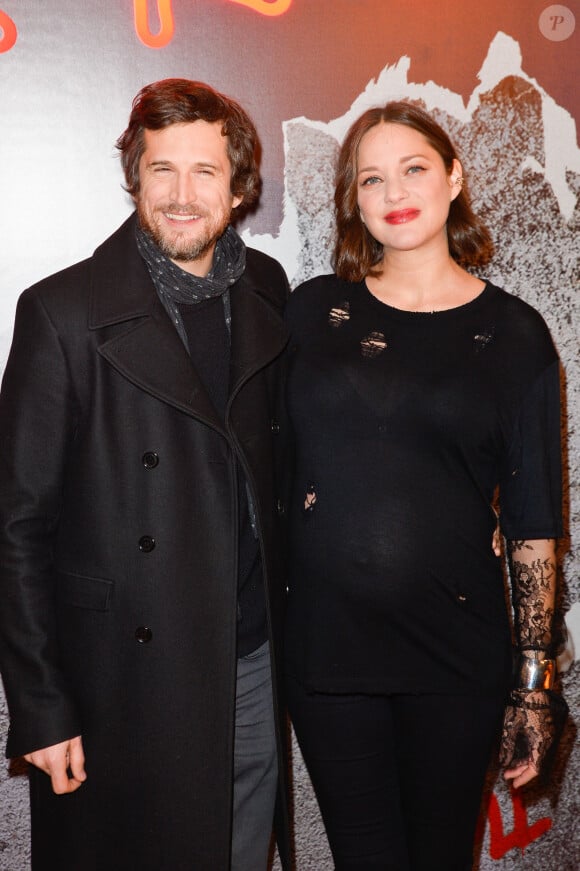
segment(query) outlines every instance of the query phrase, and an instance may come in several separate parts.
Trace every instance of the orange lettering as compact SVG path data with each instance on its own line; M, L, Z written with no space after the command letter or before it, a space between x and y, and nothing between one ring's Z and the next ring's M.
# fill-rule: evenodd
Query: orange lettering
M292 0L232 0L230 1L244 5L265 16L278 16L283 14L290 8Z
M488 811L488 815L490 831L490 840L489 853L492 859L499 860L509 851L515 848L522 849L522 854L526 847L539 838L552 827L552 822L551 818L543 818L529 826L526 810L518 793L512 790L511 796L513 811L513 831L504 834L501 812L496 796L492 794Z
M174 23L171 0L156 0L158 16L160 24L160 28L158 34L153 34L149 28L148 5L148 0L134 0L134 18L136 31L139 38L147 47L156 49L164 47L171 41L174 31Z
M13 47L17 39L17 29L12 19L4 12L0 9L0 53L7 52Z
M171 0L156 0L157 12L160 26L158 33L152 33L150 28L148 6L153 0L134 0L134 18L136 33L143 44L150 48L162 48L169 44L174 34L174 20ZM230 2L241 4L264 16L282 16L290 7L293 0L230 0ZM0 41L0 51L2 45Z

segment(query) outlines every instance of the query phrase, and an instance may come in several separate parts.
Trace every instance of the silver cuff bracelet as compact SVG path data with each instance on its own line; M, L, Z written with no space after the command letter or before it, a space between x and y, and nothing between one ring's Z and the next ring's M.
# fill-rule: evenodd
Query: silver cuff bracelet
M556 676L556 661L553 659L542 658L538 659L522 656L520 662L519 683L517 688L527 690L549 690L553 688Z

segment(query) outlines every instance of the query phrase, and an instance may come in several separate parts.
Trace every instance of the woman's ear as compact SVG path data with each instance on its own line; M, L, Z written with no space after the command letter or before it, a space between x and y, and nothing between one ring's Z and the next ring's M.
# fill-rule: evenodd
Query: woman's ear
M451 201L455 199L459 195L464 181L462 171L461 163L456 159L454 158L451 172L449 176L449 182L451 190Z

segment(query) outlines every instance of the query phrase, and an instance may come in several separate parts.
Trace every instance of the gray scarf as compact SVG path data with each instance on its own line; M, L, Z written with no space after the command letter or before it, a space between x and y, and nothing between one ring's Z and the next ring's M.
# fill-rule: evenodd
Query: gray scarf
M160 298L186 348L188 343L179 308L180 304L194 304L210 298L222 296L226 326L231 334L231 312L229 287L239 279L245 270L246 254L245 243L230 225L217 242L211 269L207 276L200 277L183 270L164 255L148 233L136 223L136 241L139 252L144 260Z

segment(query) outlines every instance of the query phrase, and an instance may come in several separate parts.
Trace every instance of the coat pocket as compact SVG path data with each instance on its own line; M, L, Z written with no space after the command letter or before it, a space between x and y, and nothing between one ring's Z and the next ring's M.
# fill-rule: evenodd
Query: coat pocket
M69 573L59 572L57 578L57 591L58 599L61 604L84 609L99 611L109 611L114 589L114 582L108 579L96 578Z

